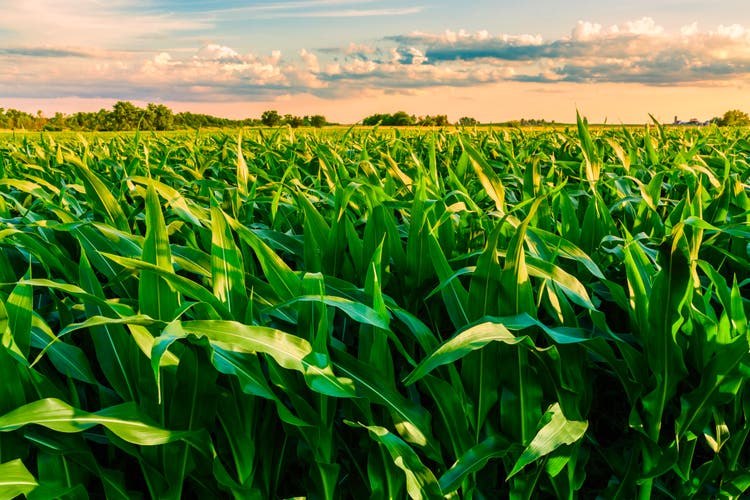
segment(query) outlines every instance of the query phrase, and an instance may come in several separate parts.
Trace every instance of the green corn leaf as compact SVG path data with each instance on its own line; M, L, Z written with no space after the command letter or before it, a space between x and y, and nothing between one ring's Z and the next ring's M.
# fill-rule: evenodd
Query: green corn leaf
M247 163L246 163L242 149L242 133L239 133L237 140L237 167L236 174L238 190L241 196L247 196L248 192L248 186L250 178Z
M550 280L559 285L570 300L578 305L587 309L595 310L596 306L592 302L586 289L580 281L574 276L568 273L552 263L532 256L527 256L526 259L527 270L529 275Z
M241 252L235 243L223 213L215 204L211 209L212 242L211 247L211 271L214 295L222 302L235 318L243 317L247 303L245 288L244 266Z
M242 393L264 398L274 402L279 416L284 422L297 427L309 427L313 424L296 416L285 406L283 402L274 392L269 385L263 372L258 357L223 349L217 345L213 345L211 360L216 369L221 373L237 376ZM165 356L172 354L167 352Z
M95 348L96 357L104 373L105 377L115 391L126 401L133 401L138 399L136 376L139 367L137 361L137 347L121 325L103 325L90 328L92 333L91 338ZM79 272L81 288L90 295L97 296L101 299L104 295L102 288L84 253L80 260ZM112 317L116 316L111 307L105 304L87 302L84 307L88 316L103 316Z
M33 294L33 288L26 285L16 285L7 300L5 306L8 321L7 326L10 336L8 337L4 336L4 340L12 342L6 346L17 352L24 358L28 359L31 337ZM29 274L25 275L28 279Z
M442 498L443 496L440 486L434 475L420 460L418 456L410 446L385 428L377 426L366 426L362 424L357 424L369 431L370 436L386 448L396 466L402 470L406 476L407 492L412 499L425 499Z
M77 346L58 341L49 327L38 315L35 315L32 322L34 330L32 334L32 345L35 347L42 347L43 351L34 363L36 363L45 352L49 357L50 361L61 374L68 376L80 381L96 385L97 381L85 352Z
M448 313L455 328L461 328L470 322L467 310L469 294L457 279L453 279L456 275L450 265L432 230L427 236L430 255L438 278L441 282L439 289Z
M584 157L584 163L585 177L589 182L593 191L600 176L601 162L597 151L593 143L586 118L582 118L577 110L576 115L578 134L581 145L581 149Z
M697 433L705 428L706 421L714 409L720 406L721 401L725 399L727 395L721 394L721 385L730 385L731 381L739 376L738 370L740 363L750 361L750 345L748 337L743 334L734 338L730 343L725 345L705 367L700 385L692 391L682 397L682 410L674 425L679 440L692 430ZM703 425L695 426L696 421Z
M502 228L499 223L488 236L486 245L482 253L477 260L477 264L469 285L468 306L469 313L472 320L487 315L495 315L499 314L500 279L503 273L498 257L497 250Z
M148 186L153 186L159 195L165 199L175 214L183 220L191 223L198 227L202 226L201 221L208 219L208 209L197 205L194 201L188 198L175 188L162 182L146 177L136 176L132 176L130 181Z
M508 454L508 450L510 443L506 438L499 435L494 435L487 438L467 451L460 457L453 466L440 477L439 482L442 490L445 494L455 491L460 487L462 482L471 474L480 470L485 467L489 460L503 458Z
M225 318L231 318L232 316L228 310L214 295L201 285L185 277L178 275L173 272L143 261L122 257L115 255L102 252L101 255L121 266L127 269L135 271L141 271L146 270L158 275L170 284L179 293L210 305L219 316Z
M527 227L527 237L538 244L543 242L544 245L554 250L557 256L579 262L595 277L603 280L605 277L601 270L591 257L584 252L571 241L554 234L535 227Z
M463 148L468 154L472 166L486 192L494 202L497 210L500 214L506 214L505 199L505 188L502 182L484 156L472 146L469 142L462 139L461 144Z
M656 441L661 430L663 414L669 400L674 394L677 384L687 373L681 348L677 340L678 331L684 320L682 309L692 290L690 275L690 266L683 246L684 236L678 229L671 242L666 242L662 249L663 266L654 279L648 313L650 330L645 340L646 353L649 365L656 378L656 388L644 398L643 403L651 418L648 431L651 438Z
M469 430L470 426L469 418L465 411L468 399L466 392L458 378L458 374L455 370L450 376L451 383L429 375L422 379L424 388L438 409L432 412L434 418L433 425L438 426L441 419L445 433L437 433L438 438L446 443L446 434L455 456L460 456L473 445L472 436Z
M507 304L503 307L506 313L513 314L527 313L532 316L536 316L536 307L533 297L533 291L526 262L524 243L527 229L535 215L544 198L537 198L532 204L527 216L517 228L508 245L508 249L500 280L501 288L505 296L509 299Z
M350 379L336 377L324 355L313 352L310 344L305 340L290 334L272 328L246 325L231 321L217 321L194 321L182 322L176 321L169 324L155 344L152 356L152 367L158 367L158 361L170 343L177 339L192 335L203 338L225 350L248 353L265 353L272 357L281 367L302 373L311 389L330 396L348 398L355 396L354 387Z
M173 272L171 252L164 219L156 192L153 185L149 184L146 197L146 234L143 244L142 260L168 272ZM155 319L166 321L174 320L174 315L179 306L179 295L163 277L148 270L142 270L139 279L139 303L141 312Z
M86 164L71 156L66 156L66 159L75 165L77 173L81 176L88 197L107 217L112 224L118 229L125 232L130 232L130 228L125 214L120 204L113 195L106 183L100 179L98 175L91 171Z
M526 466L553 452L561 446L572 444L582 439L588 427L588 421L567 420L560 407L558 402L549 407L544 417L547 421L539 429L531 442L521 455L506 478L509 479L517 474Z
M251 230L243 226L239 222L225 214L228 222L231 227L243 241L251 247L259 261L265 277L282 299L287 300L291 299L299 295L301 280L275 252Z
M368 306L345 298L329 295L318 296L312 295L300 295L291 300L281 304L275 307L280 309L293 304L302 303L320 303L340 310L357 322L385 330L389 330L388 317L385 311L379 312ZM273 308L266 311L271 312Z
M298 202L304 210L305 216L303 228L304 238L304 257L306 269L310 272L319 272L323 271L323 262L327 252L327 243L330 237L330 227L324 218L306 196L300 195L298 198Z
M300 336L308 338L316 352L328 354L329 332L328 307L323 302L310 302L306 304L304 302L299 305L298 322ZM306 273L303 277L302 283L303 291L307 295L323 298L325 294L325 283L323 275L319 273Z
M415 369L403 380L406 385L411 385L438 367L459 360L471 352L482 348L491 342L500 342L512 345L521 343L527 347L534 347L531 339L527 336L516 337L502 324L491 322L485 322L468 327L444 343L419 363Z
M28 470L20 459L10 461L0 464L0 497L8 499L12 499L22 495L27 495L33 491L39 484L34 477Z
M8 432L30 424L41 425L57 432L70 433L82 432L97 425L104 426L120 438L130 443L146 446L151 446L172 442L183 438L187 434L165 430L150 424L148 420L132 402L107 408L97 412L91 413L77 409L58 399L48 398L29 403L0 417L0 432Z
M358 396L365 398L371 402L388 408L393 418L395 427L401 436L408 442L427 449L434 456L437 450L436 443L431 436L429 415L421 406L405 397L388 385L384 384L377 371L371 366L337 349L332 349L331 353L336 368L354 382Z

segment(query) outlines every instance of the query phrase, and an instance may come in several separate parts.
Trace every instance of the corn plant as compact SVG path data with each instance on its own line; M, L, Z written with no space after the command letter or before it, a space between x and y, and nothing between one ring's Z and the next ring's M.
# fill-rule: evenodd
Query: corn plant
M750 313L750 134L742 129L594 128L579 116L576 128L537 130L486 129L293 131L289 128L190 134L24 135L0 136L0 497L57 498L226 498L578 498L741 498L750 488L750 335L747 318Z

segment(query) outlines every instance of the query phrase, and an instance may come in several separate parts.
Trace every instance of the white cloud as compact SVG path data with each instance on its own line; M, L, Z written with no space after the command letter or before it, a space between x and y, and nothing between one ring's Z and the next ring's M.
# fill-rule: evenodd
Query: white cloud
M217 100L307 94L323 97L340 97L369 90L405 94L421 89L470 87L505 81L557 83L564 82L623 82L650 85L724 85L750 81L750 30L738 24L702 30L697 24L686 25L675 33L668 33L652 19L644 18L611 26L581 20L565 38L546 40L538 34L493 34L487 31L450 30L440 33L413 32L364 45L353 43L334 50L301 49L283 54L279 51L253 54L217 40L187 49L161 49L149 52L86 48L77 49L66 41L59 45L45 44L0 48L0 95L11 97L55 97L59 96L108 97L145 101L171 95L172 100ZM75 0L81 4L90 0Z
M664 28L656 24L656 23L651 17L644 17L635 21L629 21L625 23L620 27L618 27L620 32L628 33L638 35L660 35L664 32Z
M541 36L528 34L513 35L505 34L493 35L483 32L471 34L463 30L434 34L418 32L389 38L400 46L401 54L416 48L424 53L426 63L439 66L453 65L461 61L472 61L478 67L492 63L509 66L515 71L512 78L523 81L555 82L559 81L614 82L637 82L650 85L697 83L712 85L728 81L747 80L750 75L750 30L740 25L720 26L713 30L701 31L696 23L686 26L677 33L669 33L652 18L643 18L605 27L601 24L582 20L573 29L570 36L554 40L544 40Z
M576 26L573 30L571 36L572 40L590 40L601 35L602 31L602 25L597 23L592 23L587 21L583 21L579 20Z

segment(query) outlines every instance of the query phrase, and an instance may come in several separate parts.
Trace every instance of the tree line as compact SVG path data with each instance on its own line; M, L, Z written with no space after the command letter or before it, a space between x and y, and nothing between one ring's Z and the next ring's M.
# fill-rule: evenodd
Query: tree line
M20 110L0 108L0 129L14 129L54 131L72 130L77 131L101 131L154 130L158 131L207 128L227 128L253 126L263 126L272 127L288 125L293 128L304 126L311 127L320 127L331 125L323 115L300 116L289 114L282 115L276 110L265 110L259 118L231 119L204 114L188 112L174 112L165 105L150 103L144 108L139 107L128 101L117 101L110 110L104 109L93 112L78 112L68 115L59 112L50 117L45 117L40 110L35 115ZM365 117L360 123L366 126L451 126L446 114L418 116L402 111L391 113L378 113ZM750 116L741 110L729 110L720 117L716 117L708 122L721 126L750 126ZM542 119L523 119L510 121L502 124L508 126L543 125L555 124ZM463 126L471 126L480 124L475 118L463 116L455 124Z
M418 116L409 114L404 111L398 111L392 114L374 114L367 117L362 120L362 125L369 126L381 125L386 126L447 126L451 125L446 114ZM461 117L456 124L466 126L476 125L480 122L471 117Z
M72 130L77 131L101 131L154 130L158 131L205 128L223 128L253 126L272 126L288 125L294 128L302 126L321 127L329 124L323 115L299 116L289 114L281 115L275 110L265 111L260 118L249 118L237 120L190 112L174 112L165 105L149 103L144 109L128 101L117 101L110 110L104 109L93 112L78 112L68 115L59 112L50 117L45 117L40 110L35 115L14 109L0 108L0 129L18 129L48 131Z

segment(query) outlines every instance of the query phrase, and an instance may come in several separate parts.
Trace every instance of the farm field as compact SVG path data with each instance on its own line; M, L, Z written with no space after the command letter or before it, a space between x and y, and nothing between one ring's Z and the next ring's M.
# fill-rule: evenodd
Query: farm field
M0 498L258 498L731 498L740 498L750 490L750 330L750 130L743 128L591 127L581 118L576 127L529 130L495 128L294 130L287 128L223 132L0 135Z

